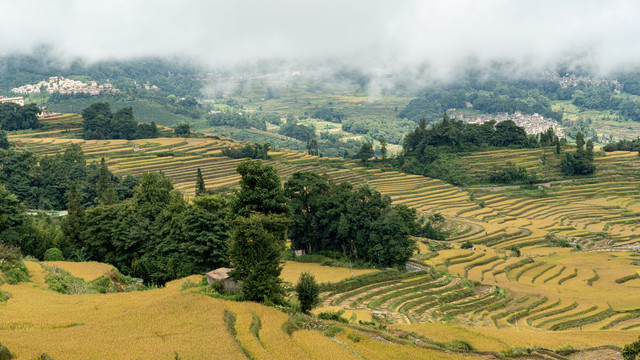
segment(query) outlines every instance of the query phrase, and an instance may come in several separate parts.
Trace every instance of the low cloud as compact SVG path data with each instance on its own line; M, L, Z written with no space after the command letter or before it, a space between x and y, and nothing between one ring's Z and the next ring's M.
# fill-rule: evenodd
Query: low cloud
M189 0L183 1L121 0L99 1L59 0L34 0L26 2L7 2L2 5L3 20L0 24L0 53L28 52L40 44L48 44L65 57L82 57L90 61L148 56L185 56L214 69L279 60L282 67L311 69L334 64L355 68L374 76L370 88L381 88L383 80L391 75L424 81L449 79L459 74L461 68L470 66L482 68L497 62L509 63L514 75L523 75L560 65L585 68L602 75L640 64L640 50L636 39L640 29L636 16L640 13L640 2L628 0L598 1L501 0L391 1L254 1L225 1Z

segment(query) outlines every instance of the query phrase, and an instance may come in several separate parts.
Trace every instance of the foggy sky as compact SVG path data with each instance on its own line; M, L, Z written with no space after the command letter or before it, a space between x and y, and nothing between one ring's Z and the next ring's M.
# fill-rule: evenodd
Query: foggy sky
M586 66L602 74L640 63L640 20L640 2L629 0L599 1L497 0L395 1L355 0L290 1L124 0L95 1L81 0L34 0L16 1L0 0L0 53L29 52L37 45L50 44L62 57L82 56L90 61L148 56L186 56L211 66L229 66L239 62L250 63L261 60L282 59L297 63L330 59L359 67L371 73L385 74L429 64L428 70L433 76L445 78L455 72L462 64L487 65L494 61L510 61L516 72L536 71L569 60L571 64Z

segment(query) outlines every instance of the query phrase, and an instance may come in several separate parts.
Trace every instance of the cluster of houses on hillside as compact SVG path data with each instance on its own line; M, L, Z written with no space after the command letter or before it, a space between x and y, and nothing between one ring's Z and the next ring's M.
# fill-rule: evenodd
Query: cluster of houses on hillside
M59 92L61 94L83 94L97 95L105 93L108 94L119 94L121 91L117 89L113 88L112 84L107 83L103 84L99 84L95 81L91 81L87 83L83 83L82 81L67 79L61 76L56 76L48 78L48 81L41 81L36 84L28 84L12 89L12 92L22 94L33 94L41 92L43 90L49 93Z
M491 120L498 122L509 120L513 121L519 126L523 127L527 134L538 134L552 127L558 136L564 136L563 132L564 128L558 124L554 119L547 119L537 113L531 114L523 114L520 112L514 112L513 114L505 113L499 113L495 115L478 114L476 115L466 116L462 113L455 113L455 109L451 109L447 111L451 117L465 121L472 124L482 124Z
M19 105L24 106L24 99L22 96L18 97L6 97L0 96L0 103L15 103Z
M595 79L587 76L583 76L572 74L566 74L562 76L554 72L544 72L544 78L549 81L557 83L563 88L571 86L575 87L581 83L595 86L604 85L611 86L616 94L621 92L623 85L617 80Z

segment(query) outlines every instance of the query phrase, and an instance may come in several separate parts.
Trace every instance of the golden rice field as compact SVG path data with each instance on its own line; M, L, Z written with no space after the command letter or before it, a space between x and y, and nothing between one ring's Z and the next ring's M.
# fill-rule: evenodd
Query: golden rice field
M3 289L13 296L8 302L0 304L0 338L17 359L34 359L45 353L56 359L175 359L342 359L361 358L380 359L408 357L417 358L460 359L473 357L451 354L404 343L399 339L390 341L378 335L342 325L342 329L334 338L314 330L299 330L290 335L282 329L289 317L278 310L255 303L227 301L192 292L182 284L198 282L202 276L194 276L168 283L164 288L122 293L79 295L62 295L49 290L44 282L46 271L38 262L26 262L32 281L15 285L3 285ZM91 263L73 264L77 272L91 273L97 267ZM360 312L352 312L350 318L371 320L371 316ZM68 267L62 262L55 262L57 266ZM355 333L358 341L352 340ZM394 336L389 332L385 337Z
M471 327L446 324L398 324L391 327L416 332L424 335L434 340L446 342L457 340L466 340L478 350L492 351L499 349L503 351L517 347L527 347L532 348L537 346L552 349L557 349L569 346L577 348L586 348L607 345L613 345L622 346L634 341L637 337L635 333L623 331L611 331L605 336L599 331L567 331L551 332L527 328L517 331L513 328Z
M357 162L318 158L298 151L275 149L266 163L273 165L284 180L297 171L309 171L327 176L337 182L346 181L355 185L367 184L390 196L393 202L417 209L420 215L443 214L454 245L470 240L477 250L442 250L434 257L423 243L415 260L427 267L445 269L451 274L432 278L418 274L414 278L376 283L341 294L326 294L322 309L345 309L345 316L359 320L375 311L385 312L393 326L447 341L457 337L467 340L478 349L539 345L554 348L570 345L577 347L628 343L640 335L640 279L635 277L640 270L640 179L638 171L640 164L637 153L618 152L596 157L597 173L591 178L559 183L535 190L508 189L499 191L459 188L438 180L399 172L364 168ZM146 171L161 171L174 180L175 187L189 196L194 196L196 169L201 168L208 189L238 186L239 178L234 169L241 160L220 156L222 148L243 144L222 138L88 141L62 138L58 132L36 134L11 134L10 139L20 148L46 156L61 151L70 143L79 143L90 161L106 158L111 170L120 175L140 174ZM204 325L195 319L185 320L185 333L197 337L194 327L209 332L210 326L224 328L224 309L236 313L237 339L228 338L236 356L239 345L257 358L268 358L281 348L263 343L267 337L258 339L247 330L254 318L251 312L280 323L286 318L253 305L232 303L207 315L211 323ZM365 358L403 358L417 356L413 349L393 350L394 345L377 342L368 337L355 344L344 332L332 340L314 332L300 332L281 341L296 348L290 354L304 358L323 358L310 346L316 341L340 356L356 353ZM520 150L510 149L476 153L462 158L462 165L478 171L473 176L481 176L492 167L509 161L537 172L542 180L558 177L557 160L546 150ZM319 282L335 282L352 277L348 269L287 261L282 274L283 281L295 283L302 271L311 271ZM146 297L148 293L160 294L155 305L181 296L180 307L196 298L169 288L131 295L131 304L114 300L119 305L107 305L99 295L81 295L97 297L98 307L125 308L139 319L149 311L136 296ZM11 293L44 291L35 283L2 287ZM97 276L101 270L81 267L77 269L67 268L73 275L87 279ZM581 247L582 251L549 246L549 239L562 240ZM80 303L79 316L89 316L89 300ZM195 308L219 302L213 298L198 299ZM151 343L158 344L152 332L143 330L138 339L148 335ZM520 247L523 256L515 258L507 248ZM71 333L85 331L81 325L62 329ZM483 284L470 289L462 278ZM170 345L174 335L160 331ZM25 323L40 324L35 317L26 317ZM107 335L122 339L126 336L107 331ZM45 324L59 324L43 315ZM281 335L275 331L268 339L276 339ZM452 327L437 324L444 322L458 324ZM355 277L368 270L354 270ZM176 351L182 356L182 347L176 346ZM202 341L202 350L210 345ZM141 151L133 152L134 143ZM159 356L172 356L170 351Z
M91 282L107 275L115 269L112 265L96 262L76 262L54 261L43 262L43 264L50 266L58 267L69 272L73 276L82 279L87 282Z
M292 261L286 261L281 274L281 278L286 282L296 283L303 272L309 272L314 275L317 282L321 283L338 282L352 277L352 274L349 268L324 266L317 263L304 263ZM371 269L353 269L353 276L357 276L370 273L377 272L377 270Z

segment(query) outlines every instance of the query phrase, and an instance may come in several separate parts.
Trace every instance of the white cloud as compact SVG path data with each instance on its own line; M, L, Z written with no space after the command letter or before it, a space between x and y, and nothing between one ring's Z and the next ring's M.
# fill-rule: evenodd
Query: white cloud
M85 1L77 0L46 0L8 1L0 0L2 19L0 23L0 52L28 51L38 44L47 43L68 56L81 56L91 60L156 55L163 56L176 55L193 57L210 65L222 65L276 58L297 62L313 60L334 59L360 67L371 73L401 72L427 62L431 65L428 76L439 79L449 76L463 63L471 61L483 66L497 60L510 60L526 71L552 65L576 54L586 54L575 59L603 73L640 62L640 48L637 40L640 24L635 18L640 12L640 2L629 0L597 1L504 0L376 1L284 1L223 1L189 0L180 1L134 0Z

